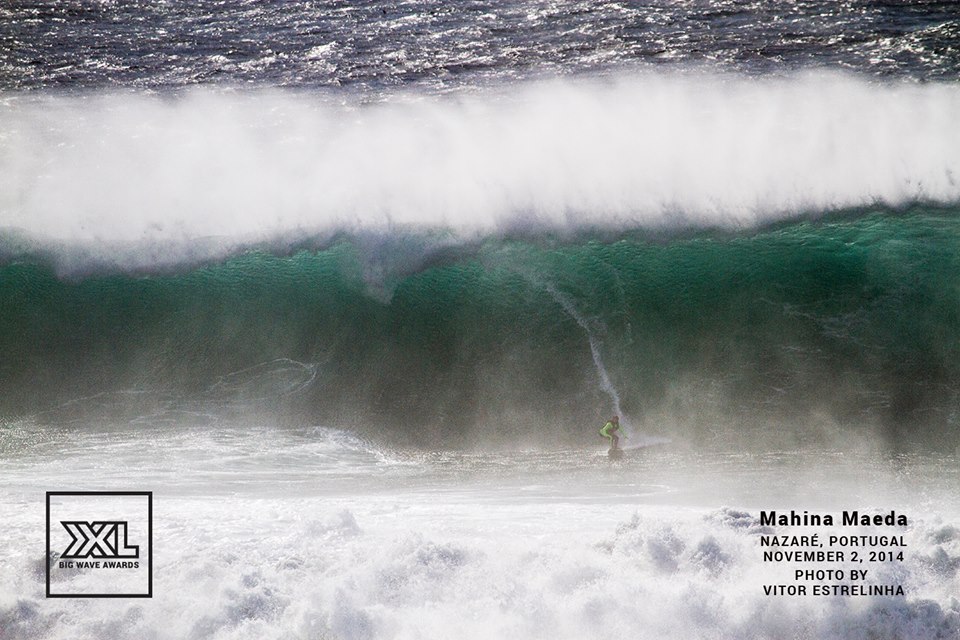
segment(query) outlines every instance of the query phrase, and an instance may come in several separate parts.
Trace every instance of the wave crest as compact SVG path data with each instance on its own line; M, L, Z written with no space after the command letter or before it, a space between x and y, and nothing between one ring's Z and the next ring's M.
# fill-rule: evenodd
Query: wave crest
M191 90L175 98L129 94L7 96L0 114L0 206L8 232L13 228L35 246L107 252L120 267L144 268L163 263L218 257L241 246L356 233L436 230L460 239L516 232L751 226L801 214L881 203L894 206L913 201L954 202L960 197L960 123L960 86L941 84L880 83L849 75L807 74L778 79L678 73L613 76L604 80L530 82L444 96L402 94L378 104L362 105L358 94Z

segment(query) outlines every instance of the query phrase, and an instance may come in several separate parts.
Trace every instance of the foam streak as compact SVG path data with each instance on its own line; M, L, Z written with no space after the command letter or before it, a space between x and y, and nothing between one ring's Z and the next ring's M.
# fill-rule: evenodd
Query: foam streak
M584 331L587 337L593 361L600 379L600 387L611 399L615 415L623 418L625 426L629 426L629 421L623 414L621 407L619 394L612 382L604 365L600 351L600 344L586 317L579 312L571 301L553 286L548 284L545 288L550 295L564 310L567 314L571 316Z

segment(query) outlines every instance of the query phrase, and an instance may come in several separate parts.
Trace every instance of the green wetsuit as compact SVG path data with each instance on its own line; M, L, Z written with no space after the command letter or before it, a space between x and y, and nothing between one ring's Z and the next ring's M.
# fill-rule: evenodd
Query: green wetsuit
M600 433L602 436L613 440L616 434L614 432L619 429L619 424L615 424L611 421L608 421L600 431Z

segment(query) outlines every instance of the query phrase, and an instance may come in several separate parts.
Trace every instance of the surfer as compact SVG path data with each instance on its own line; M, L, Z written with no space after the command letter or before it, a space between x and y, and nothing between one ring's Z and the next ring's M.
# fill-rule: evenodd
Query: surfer
M611 439L611 451L615 451L619 449L619 437L618 432L620 431L619 416L615 415L601 428L600 432L601 436Z

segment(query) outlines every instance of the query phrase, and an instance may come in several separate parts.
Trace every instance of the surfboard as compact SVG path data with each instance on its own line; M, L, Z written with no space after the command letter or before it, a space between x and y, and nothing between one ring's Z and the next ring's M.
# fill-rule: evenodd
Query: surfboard
M653 448L661 447L670 443L672 441L666 438L655 438L643 443L624 447L620 447L617 449L608 449L608 458L612 460L620 460L629 452L637 452Z

